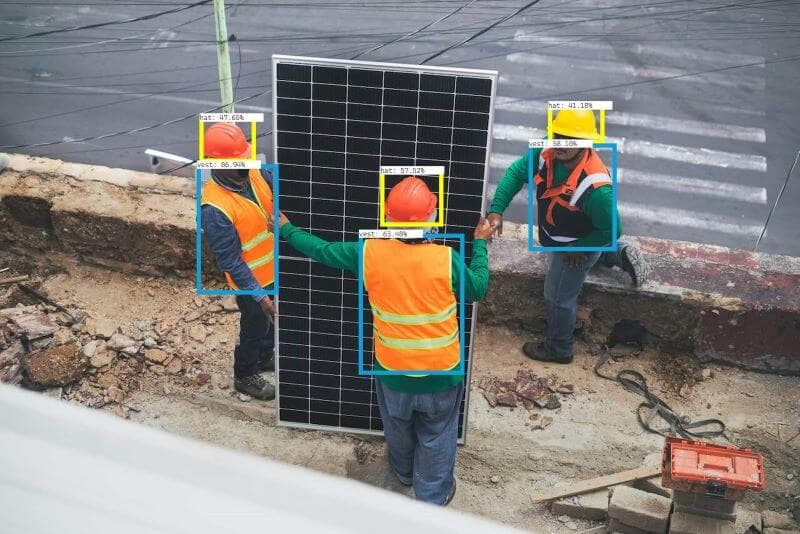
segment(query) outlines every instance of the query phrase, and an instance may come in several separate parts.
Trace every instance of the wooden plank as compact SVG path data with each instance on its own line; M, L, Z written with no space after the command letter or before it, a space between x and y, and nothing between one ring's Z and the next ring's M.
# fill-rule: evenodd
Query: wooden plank
M660 475L662 471L661 465L651 465L582 481L565 488L558 488L536 494L531 495L531 502L537 503L585 493L611 486L630 482L641 479L649 478Z

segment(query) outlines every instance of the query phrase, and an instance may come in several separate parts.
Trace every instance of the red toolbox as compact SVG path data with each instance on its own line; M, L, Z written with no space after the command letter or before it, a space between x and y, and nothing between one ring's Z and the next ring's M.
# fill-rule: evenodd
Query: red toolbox
M683 492L702 494L706 496L738 501L743 498L747 490L762 491L765 487L764 461L761 454L749 450L667 436L663 456L662 485Z

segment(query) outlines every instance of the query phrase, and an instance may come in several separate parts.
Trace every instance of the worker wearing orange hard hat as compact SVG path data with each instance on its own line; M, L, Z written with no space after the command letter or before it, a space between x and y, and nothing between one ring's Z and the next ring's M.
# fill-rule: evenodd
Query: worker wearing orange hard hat
M594 148L550 148L533 150L533 161L538 238L541 245L549 247L606 247L621 234L621 224L613 200L611 178L606 167ZM615 252L556 252L551 254L544 292L547 315L547 331L544 341L527 341L523 347L524 354L534 360L561 363L572 362L578 296L589 270L599 261L607 267L618 266L631 275L635 286L641 285L647 279L648 267L636 245L619 241ZM499 182L487 218L497 233L502 235L503 213L517 193L528 183L529 156L527 152L513 163ZM599 140L595 115L591 110L563 109L557 114L551 126L554 139L580 139ZM612 219L617 216L617 235L612 237Z
M413 487L417 499L439 505L447 505L453 497L456 487L454 473L459 415L463 390L463 373L458 373L461 352L458 317L458 288L463 271L466 301L482 300L486 292L489 276L486 244L493 230L485 219L481 219L474 232L473 255L469 265L462 267L463 258L450 247L426 240L366 239L363 246L363 281L372 311L373 327L374 370L393 372L377 376L377 395L388 451L389 464L401 483ZM431 226L437 215L437 197L420 177L410 176L398 181L386 198L386 213L388 221L418 223L417 227L425 229ZM294 226L280 213L280 234L294 249L327 266L357 273L359 269L359 242L328 242ZM431 372L456 370L455 374L425 374Z
M274 236L267 217L273 211L272 177L271 170L264 173L258 169L212 169L211 178L203 188L201 199L202 232L214 254L217 265L224 274L229 286L234 289L254 291L271 288L274 281ZM241 313L239 337L234 350L234 386L237 391L262 400L274 399L275 388L261 376L262 372L274 370L274 338L272 320L274 312L272 302L267 295L236 295L236 302ZM205 132L204 152L206 157L218 159L246 159L250 157L250 146L241 129L235 123L214 123Z

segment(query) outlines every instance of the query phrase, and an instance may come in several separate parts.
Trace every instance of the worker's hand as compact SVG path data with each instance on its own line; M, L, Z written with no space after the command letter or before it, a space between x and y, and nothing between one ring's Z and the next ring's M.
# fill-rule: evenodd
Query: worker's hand
M272 301L268 296L264 296L259 302L261 308L265 314L271 321L275 314L275 309L274 305Z
M497 232L497 235L502 236L503 228L503 218L501 214L495 213L488 213L487 220L493 229L493 232Z
M283 225L290 221L288 219L281 210L279 213L278 225L279 229L283 227ZM267 214L267 221L270 228L274 226L274 217L272 212Z
M494 229L491 225L486 218L481 218L478 224L475 229L474 234L474 239L482 239L491 242L492 236L494 232Z
M564 264L568 267L576 267L580 266L583 262L586 255L581 253L564 253Z

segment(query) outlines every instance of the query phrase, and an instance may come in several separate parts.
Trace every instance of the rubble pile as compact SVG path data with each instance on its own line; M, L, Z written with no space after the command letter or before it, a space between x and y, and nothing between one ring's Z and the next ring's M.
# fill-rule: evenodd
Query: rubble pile
M139 409L128 402L131 394L157 382L165 394L171 392L170 382L185 386L211 388L212 375L203 365L207 341L218 323L228 322L218 316L238 309L232 296L219 299L196 299L189 313L159 320L145 320L132 325L122 325L103 317L84 316L78 311L67 311L46 304L28 305L20 303L10 308L0 309L0 382L16 384L94 408L112 405L115 413L123 417ZM228 385L218 384L223 390Z
M561 400L574 394L575 389L573 384L559 384L558 377L548 376L538 376L528 369L519 369L514 380L504 380L494 377L484 377L478 385L485 399L491 407L501 406L508 407L512 409L521 406L530 411L536 408L555 410L561 407ZM544 429L552 423L553 418L535 413L529 418L533 422L532 429Z

